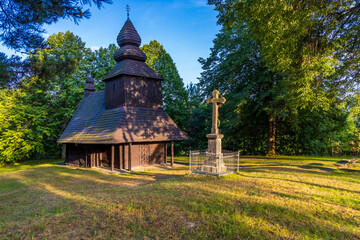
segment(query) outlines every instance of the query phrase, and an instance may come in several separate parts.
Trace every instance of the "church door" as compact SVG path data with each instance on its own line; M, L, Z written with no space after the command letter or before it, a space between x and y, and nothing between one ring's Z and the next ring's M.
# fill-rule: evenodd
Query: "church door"
M149 165L150 163L150 145L148 144L144 144L140 146L140 165L142 166Z

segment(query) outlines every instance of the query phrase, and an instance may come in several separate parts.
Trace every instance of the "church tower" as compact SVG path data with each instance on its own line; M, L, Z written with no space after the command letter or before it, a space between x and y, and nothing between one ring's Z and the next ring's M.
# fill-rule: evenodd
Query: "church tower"
M84 96L71 120L57 142L63 143L65 163L71 165L90 167L108 167L112 169L129 170L135 167L139 167L157 164L167 164L167 144L171 143L171 165L174 160L174 141L181 141L189 139L186 135L166 113L163 108L161 83L163 79L145 63L146 56L139 47L141 43L141 38L128 17L117 38L120 49L114 54L114 58L117 63L104 79L105 90L95 91L94 81L89 75L84 90Z
M129 18L127 20L119 33L117 38L117 42L120 48L114 55L115 62L117 62L115 66L103 81L105 82L105 108L110 109L124 106L133 107L163 108L161 89L161 84L162 78L145 63L146 59L146 56L139 47L141 43L141 39Z

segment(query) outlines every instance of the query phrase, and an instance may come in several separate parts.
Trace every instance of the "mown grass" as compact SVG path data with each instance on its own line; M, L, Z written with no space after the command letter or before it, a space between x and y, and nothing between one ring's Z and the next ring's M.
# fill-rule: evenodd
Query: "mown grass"
M111 175L78 169L70 169L56 166L53 161L33 164L23 163L25 167L6 166L0 169L0 239L7 239L115 239L285 239L360 239L360 163L348 169L336 170L332 164L339 159L312 157L278 157L274 158L252 157L243 157L241 161L240 173L220 178L188 175L187 166L167 170ZM186 164L187 158L178 158L175 162Z

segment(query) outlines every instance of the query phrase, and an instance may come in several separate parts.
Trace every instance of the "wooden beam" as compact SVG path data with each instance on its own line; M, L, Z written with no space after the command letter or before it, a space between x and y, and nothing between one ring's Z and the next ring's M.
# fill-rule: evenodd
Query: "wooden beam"
M119 169L123 169L123 161L122 163L123 157L123 146L121 145L119 145Z
M131 154L131 148L132 144L130 142L129 145L129 153L128 162L129 160L128 166L128 170L131 171L131 159L132 161Z
M85 154L85 167L88 167L88 153L87 155L88 151L86 149Z
M165 158L164 163L167 164L167 142L165 142L164 150L165 152Z
M129 160L128 162L129 154L129 146L130 145L126 144L124 146L124 156L123 154L124 158L124 169L127 169L128 171L128 164Z
M102 163L103 153L100 151L99 154L99 166L103 166L101 165Z
M98 152L94 151L94 166L97 167L97 153Z
M66 149L67 145L65 144L63 144L62 147L62 159L65 163L67 159L67 153L66 155L67 151Z
M90 162L90 167L92 168L94 164L93 165L94 159L94 152L92 148L91 153L90 159L91 157Z
M111 171L114 171L114 166L115 152L115 147L113 144L111 147Z
M175 165L174 164L174 143L172 140L171 145L171 166Z

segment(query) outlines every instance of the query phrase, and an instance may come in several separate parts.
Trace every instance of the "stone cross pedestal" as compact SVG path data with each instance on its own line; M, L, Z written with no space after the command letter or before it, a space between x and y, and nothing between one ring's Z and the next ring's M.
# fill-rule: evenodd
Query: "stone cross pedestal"
M203 166L201 168L202 171L212 173L218 174L222 172L226 172L226 167L222 159L222 148L221 141L224 136L221 134L219 134L218 123L218 109L222 104L226 102L226 98L219 98L219 91L214 89L213 94L213 98L208 98L205 102L213 104L212 121L212 126L211 133L206 135L208 139L208 148L206 154L206 159Z

